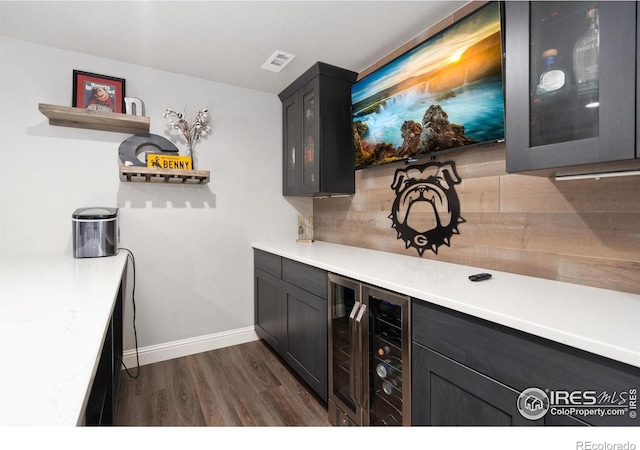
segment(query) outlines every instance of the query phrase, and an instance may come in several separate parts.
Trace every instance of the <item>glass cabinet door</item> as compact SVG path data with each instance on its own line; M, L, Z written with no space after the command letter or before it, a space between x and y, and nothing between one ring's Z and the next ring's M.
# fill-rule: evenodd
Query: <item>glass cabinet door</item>
M293 96L283 103L284 138L284 147L283 164L284 175L283 194L288 195L311 194L319 189L319 169L318 162L319 144L318 103L318 80L313 80L301 88L299 93Z
M295 101L290 101L283 105L284 117L283 116L285 133L284 136L284 148L285 150L283 158L284 162L284 194L290 194L296 189L296 182L297 166L299 158L296 153L297 141L298 115Z
M569 141L597 137L599 129L599 44L600 40L599 3L575 1L577 2L531 2L531 22L530 79L530 130L532 147Z
M636 125L635 121L636 85L636 2L553 1L535 2L505 2L505 76L507 172L516 172L550 169L556 174L569 173L564 168L596 164L605 169L614 163L635 158Z
M318 138L318 116L315 83L311 83L309 90L305 91L302 97L302 106L303 110L302 125L302 190L305 192L315 192L318 180L317 151L319 147Z

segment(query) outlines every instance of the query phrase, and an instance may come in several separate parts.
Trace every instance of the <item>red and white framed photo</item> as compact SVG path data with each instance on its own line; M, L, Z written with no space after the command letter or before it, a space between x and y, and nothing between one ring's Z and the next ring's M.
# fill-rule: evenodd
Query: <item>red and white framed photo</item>
M73 73L73 107L108 112L124 113L125 81L124 79L108 76L74 70Z

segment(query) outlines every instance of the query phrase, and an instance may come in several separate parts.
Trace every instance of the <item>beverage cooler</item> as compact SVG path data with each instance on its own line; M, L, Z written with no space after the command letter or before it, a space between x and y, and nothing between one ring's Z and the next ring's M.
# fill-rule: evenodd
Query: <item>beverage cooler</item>
M333 274L329 274L329 396L328 403L330 420L333 425L396 426L411 425L411 411L410 298Z

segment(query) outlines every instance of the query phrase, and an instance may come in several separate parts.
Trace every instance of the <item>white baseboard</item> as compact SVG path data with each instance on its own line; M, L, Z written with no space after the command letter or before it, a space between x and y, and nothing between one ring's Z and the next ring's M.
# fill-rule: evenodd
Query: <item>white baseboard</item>
M231 346L258 340L259 338L255 332L254 326L244 328L191 338L160 344L139 348L138 353L141 366L185 356ZM123 351L123 361L126 367L130 369L136 367L136 349Z

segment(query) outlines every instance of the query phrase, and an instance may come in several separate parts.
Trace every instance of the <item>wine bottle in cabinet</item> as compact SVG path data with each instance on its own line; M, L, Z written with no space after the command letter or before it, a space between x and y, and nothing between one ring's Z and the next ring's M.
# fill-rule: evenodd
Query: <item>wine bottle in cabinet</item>
M394 426L411 425L411 408L410 301L407 297L333 274L329 275L329 418L334 425Z

